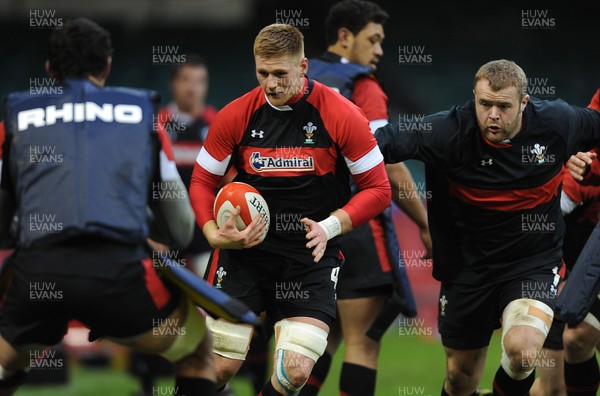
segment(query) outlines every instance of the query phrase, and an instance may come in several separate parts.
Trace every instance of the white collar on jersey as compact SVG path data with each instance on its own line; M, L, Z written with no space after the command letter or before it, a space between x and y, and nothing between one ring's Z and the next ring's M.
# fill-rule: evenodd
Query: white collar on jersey
M266 94L264 94L267 102L270 106L276 110L281 111L291 111L293 110L291 106L287 105L281 106L276 106L270 103L270 102Z
M345 64L350 63L348 59L344 57L341 57L340 60L340 62Z

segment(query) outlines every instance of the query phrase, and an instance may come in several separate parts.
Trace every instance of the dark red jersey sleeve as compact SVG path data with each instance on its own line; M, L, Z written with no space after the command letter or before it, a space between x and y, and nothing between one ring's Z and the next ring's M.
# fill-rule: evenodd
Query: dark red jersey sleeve
M598 89L595 94L592 98L588 106L590 108L600 111L600 89Z
M380 120L388 120L388 98L380 84L372 77L364 77L359 79L355 82L352 100L363 112L369 121Z
M173 149L172 142L166 130L164 120L168 119L169 110L165 107L159 110L156 125L158 135L161 145L162 150L166 156L169 160L174 161L174 154Z
M2 159L3 149L3 147L5 139L5 132L4 123L2 120L0 123L0 160Z

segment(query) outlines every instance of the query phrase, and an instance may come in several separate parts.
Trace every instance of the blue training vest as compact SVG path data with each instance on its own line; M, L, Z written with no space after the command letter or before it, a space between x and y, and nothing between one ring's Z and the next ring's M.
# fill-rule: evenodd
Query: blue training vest
M332 88L336 89L345 97L351 101L352 98L355 80L360 77L371 75L373 72L369 67L353 63L329 62L317 58L309 59L308 77L318 81Z
M340 93L348 99L352 100L354 88L354 84L357 78L373 74L372 68L354 63L330 62L317 58L309 59L309 65L308 76L332 88L336 88ZM377 216L382 222L385 234L386 246L388 253L393 261L392 266L400 265L404 265L398 242L392 217L391 205L381 214ZM357 186L351 179L351 186L353 195L357 192Z
M28 91L12 93L7 96L5 103L5 129L10 140L9 153L10 175L17 202L18 225L18 246L30 247L34 242L54 236L74 236L84 234L95 234L116 240L134 244L142 243L148 235L147 204L154 166L155 148L153 133L153 116L158 97L153 91L123 88L101 88L85 79L66 79L62 85L40 94Z

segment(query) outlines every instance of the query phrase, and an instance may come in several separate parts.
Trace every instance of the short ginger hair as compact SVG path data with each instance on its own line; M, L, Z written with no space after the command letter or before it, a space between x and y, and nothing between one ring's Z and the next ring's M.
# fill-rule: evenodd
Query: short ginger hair
M287 24L280 24L276 23L264 27L258 34L254 43L254 56L262 57L267 59L285 56L304 58L304 39L302 33L294 26Z

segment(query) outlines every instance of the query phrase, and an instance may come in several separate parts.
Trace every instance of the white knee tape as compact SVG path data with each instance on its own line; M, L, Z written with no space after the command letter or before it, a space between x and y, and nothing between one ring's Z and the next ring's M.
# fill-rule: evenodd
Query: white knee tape
M193 353L204 338L207 330L203 316L199 312L196 306L191 302L187 300L187 312L183 323L178 330L179 332L172 345L164 351L161 355L172 362L176 362Z
M531 299L520 299L510 302L504 310L502 317L502 327L503 327L501 344L502 348L501 366L510 377L516 380L521 380L526 378L533 372L534 368L530 370L515 372L512 367L511 361L505 351L504 344L504 339L508 331L515 326L529 326L537 329L547 336L553 319L554 314L551 308L545 304L539 301Z
M213 344L213 352L219 355L236 360L245 360L249 347L253 331L252 327L247 325L236 324L220 319L216 320L207 315L207 326L211 332Z
M316 362L324 352L327 345L327 331L313 325L296 321L292 321L284 319L275 324L275 333L277 338L276 351L280 349L292 351L299 353L311 359Z
M502 317L502 324L503 328L502 339L508 330L513 327L522 325L534 327L542 332L545 336L548 334L554 315L553 310L547 305L539 301L531 299L520 299L510 302L504 310Z

